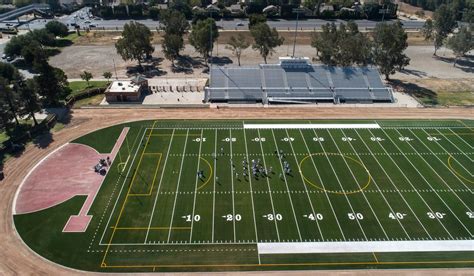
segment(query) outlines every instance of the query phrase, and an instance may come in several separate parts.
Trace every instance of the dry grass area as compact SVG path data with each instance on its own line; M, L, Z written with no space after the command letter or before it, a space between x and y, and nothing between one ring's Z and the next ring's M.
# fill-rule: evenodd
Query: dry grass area
M424 104L429 105L456 106L474 106L474 80L470 79L449 79L427 78L422 78L418 79L410 79L410 82L397 80L392 82L396 90L409 94L415 97Z
M94 45L98 46L105 45L112 45L120 38L121 32L117 31L97 31L86 33L82 32L80 37L74 40L74 45ZM249 31L220 31L219 34L218 42L224 44L228 42L231 36L235 36L239 33L243 34L248 41L253 41ZM415 32L410 32L408 35L408 45L431 45L431 42L425 41L421 33ZM299 31L297 39L297 45L310 45L311 41L312 31ZM294 40L294 31L279 31L280 35L285 38L286 42ZM153 32L154 35L153 40L153 44L160 44L162 40L163 32ZM185 44L189 43L187 34L184 37Z

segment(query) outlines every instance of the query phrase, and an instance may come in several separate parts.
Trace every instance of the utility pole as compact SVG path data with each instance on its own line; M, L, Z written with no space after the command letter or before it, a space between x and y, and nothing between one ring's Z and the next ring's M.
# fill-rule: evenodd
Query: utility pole
M297 34L298 30L299 16L300 13L304 13L305 11L304 9L300 8L294 8L292 11L292 13L296 13L297 17L296 18L296 22L295 31L293 47L292 57L295 57L295 50Z

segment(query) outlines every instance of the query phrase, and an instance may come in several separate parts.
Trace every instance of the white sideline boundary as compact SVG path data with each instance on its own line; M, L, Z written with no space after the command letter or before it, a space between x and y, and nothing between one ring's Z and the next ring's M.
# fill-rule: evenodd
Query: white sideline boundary
M474 251L474 240L438 240L434 241L368 241L346 242L301 242L279 243L258 243L258 254L287 254L310 253L361 253L384 252L428 252L432 251L436 252L443 251Z
M375 123L376 124L244 124L244 129L377 129L381 128L380 125Z

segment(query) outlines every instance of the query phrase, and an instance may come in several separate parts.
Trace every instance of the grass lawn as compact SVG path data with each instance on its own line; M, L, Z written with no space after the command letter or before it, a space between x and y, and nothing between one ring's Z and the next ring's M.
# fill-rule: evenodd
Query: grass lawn
M69 87L71 90L71 94L73 95L82 91L86 89L106 87L106 85L109 83L106 81L89 81L89 86L86 81L71 81L73 82L69 82Z
M95 95L84 99L78 100L75 102L74 103L73 108L80 108L84 106L99 105L102 101L104 97L103 93L98 95Z
M43 211L14 216L15 226L23 240L39 254L57 263L82 270L114 272L267 270L377 268L474 267L474 251L416 252L356 251L369 244L389 243L398 247L400 242L455 241L472 244L474 228L473 165L474 121L448 120L356 120L320 121L316 120L240 121L161 120L128 123L96 131L72 142L88 145L102 153L110 152L123 127L129 126L130 130L102 185L89 213L93 217L85 233L66 233L60 232L70 215L76 215L85 198L80 196ZM344 242L344 253L323 250L322 243ZM271 248L287 250L288 246L296 248L295 252L275 253ZM323 251L299 251L308 244ZM264 252L263 246L270 246L270 252Z

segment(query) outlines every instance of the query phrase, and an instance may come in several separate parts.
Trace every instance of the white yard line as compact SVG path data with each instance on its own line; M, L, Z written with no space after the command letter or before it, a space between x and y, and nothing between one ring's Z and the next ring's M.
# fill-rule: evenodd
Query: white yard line
M379 161L375 156L376 155L372 155L372 156L382 170L389 180L392 185L398 193L406 205L414 216L418 222L422 227L428 236L432 239L432 237L427 230L411 207L401 193L398 188L395 184L391 177L386 171ZM372 151L365 142L361 135L359 134L357 130L355 130L356 133L370 153L372 153ZM382 195L383 197L383 193L381 192L379 187L378 187L376 183L377 188ZM393 212L395 210L391 209L392 213ZM377 141L375 142L379 143L381 142ZM395 217L398 219L397 215ZM375 179L374 182L375 184Z
M450 128L449 130L457 137L460 138L458 139L464 142L464 143L472 149L474 149L474 147L471 145L464 139L455 132Z
M231 179L232 199L232 210L233 220L232 218L233 226L233 234L234 242L236 242L236 234L235 215L235 206L234 187L234 174L233 165L234 159L233 161L232 142L232 133L230 129L229 128L229 132L230 156L230 161Z
M177 182L176 194L175 197L173 207L171 219L169 225L169 231L167 241L169 244L170 239L174 216L174 215L176 204L178 193L177 193L179 189L183 166L184 160L184 154L186 150L187 142L189 133L189 129L188 129L186 134L185 143L183 151L183 156L181 161L180 170ZM192 221L195 218L191 218Z
M313 124L308 124L244 124L244 129L351 129L362 128L366 129L368 128L377 129L381 127L377 124Z
M319 181L324 189L325 189L325 186L320 175L319 170L318 170L310 151L305 138L301 130L299 130L300 132L300 134L305 145L307 152L310 157L310 158L318 176ZM341 234L342 234L343 239L346 240L346 238L343 231L339 221L335 212L334 208L327 192L324 192L325 195L329 204L335 219ZM306 187L306 183L304 183L305 185ZM320 142L319 142L320 144L322 143Z
M192 240L193 231L193 227L195 211L196 200L197 190L197 186L199 179L200 178L196 175L195 187L194 191L193 208L192 215L191 226L189 242L193 241ZM203 130L201 129L200 139L199 152L197 166L196 172L200 170L200 160L202 144L203 134Z
M299 167L299 163L296 157L296 155L291 141L290 139L287 141L289 141L291 149L292 149L294 160L295 158L295 164L297 165L298 169L298 173L301 179L301 182L305 190L306 195L310 205L312 213L315 218L314 220L316 224L318 230L320 234L322 240L324 241L324 237L321 229L319 224L319 220L316 217L316 213L313 206L311 199L308 192L306 184L302 176L301 172L301 168ZM286 136L289 138L289 135L288 130L284 130L286 131Z
M446 182L431 165L426 159L421 156L423 155L418 154L418 155L428 166L438 177L445 185L447 187L448 187L455 196L467 209L467 211L471 211L471 209L458 195ZM473 236L471 232L469 230L459 218L446 203L439 195L437 192L434 193L442 200L445 205L459 222L471 236ZM446 168L449 171L467 188L461 180L453 173L451 171L437 156L436 157ZM410 130L411 133L427 148L431 151L431 149L424 144L424 143L414 132ZM410 144L412 143L408 143L411 148L417 153L419 152ZM433 188L425 178L423 175L423 178L428 185L429 185L432 190ZM422 174L415 168L420 175ZM397 133L401 134L397 129Z
M103 232L100 240L99 243L102 243L105 233L109 228L109 226L113 213L114 215L115 209L122 193L124 187L134 163L144 137L146 133L147 129L143 132L143 133L134 155L131 163L126 175L123 181L123 183L120 190L118 194L112 210L110 214L106 225Z
M274 220L273 220L275 224L277 234L278 242L280 242L280 237L278 227L277 220L275 216L275 210L273 201L272 196L270 184L267 176L266 178L265 176L270 196L270 201L271 203ZM266 167L265 160L263 155L264 153L262 144L261 139L260 131L261 130L257 129L259 140L260 147L261 149L262 157L264 164L265 168ZM250 175L250 168L249 171L249 177L254 177Z
M252 183L252 178L253 177L249 176L249 184L252 207L253 217L254 223L255 239L258 243L258 235L256 222L256 218L254 204L253 196ZM243 129L245 146L246 154L246 159L248 165L249 163L248 150L247 143L247 139L245 129ZM261 265L260 254L257 252L259 263Z
M464 241L456 240L450 241L443 240L445 241L372 241L340 242L325 242L285 243L258 243L258 250L259 254L292 254L325 253L357 253L390 252L431 252L474 251L474 241Z
M401 221L395 214L396 213L392 207L389 203L385 196L380 190L380 189L375 180L375 179L370 172L371 171L367 171L371 177L372 181L376 187L388 207L394 216L398 223L405 233L405 234L411 241L411 238L409 234L407 232ZM349 144L351 148L356 155L359 160L362 164L364 163L360 156L356 153L358 153L355 149L351 142L349 142ZM341 130L342 133L346 138L347 136L343 130ZM364 191L362 191L362 192L365 198L366 197ZM362 138L358 138L360 139L365 143ZM369 201L366 198L367 202Z
M217 172L216 168L217 162L217 129L215 129L215 146L213 155L214 161L214 166L213 185L213 198L212 225L212 242L214 242L215 215L215 207L216 187L216 178Z
M430 187L433 191L434 190L424 177L416 168L412 162L404 155L402 155L418 173ZM403 153L403 152L388 134L382 129L382 131L384 134L391 142L397 149L399 151ZM435 216L435 219L437 219L451 238L453 238L453 237L449 231L446 228L439 218ZM409 182L413 188L414 190L415 188L415 186L413 184L406 176L403 172L394 161L393 161L397 166L404 176ZM417 193L422 199L425 203L428 208L429 208L430 212L434 213L433 209L431 208L421 196L418 192ZM439 196L436 191L435 192L442 201L444 202Z
M150 229L154 215L155 210L158 199L159 192L161 187L162 181L165 174L165 171L169 154L171 147L175 131L174 128L171 136L170 141L168 148L167 154L166 154L164 166L161 175L160 180L154 202L152 211L149 222L148 227L146 234L144 243L148 242L147 241Z
M443 137L446 140L458 150L461 152L463 152L459 147L444 135L438 130L437 130ZM466 172L468 172L472 177L473 175L473 173L465 168L464 165L459 162L457 163L460 164ZM468 154L462 154L472 162L474 162L474 160L467 155ZM444 149L443 150L449 154L449 152L438 142L437 142L440 147ZM427 135L429 135L425 130L424 130Z
M389 239L385 229L382 224L381 224L379 219L372 206L366 196L364 192L362 191L361 193L370 209L376 220L383 232L387 240L388 239ZM348 164L346 159L342 158L354 181L359 189L362 189L354 174L352 169L351 168ZM337 143L334 139L330 131L328 129L327 131L329 135L329 136L333 142L339 154L341 154L341 151ZM367 171L367 172L370 176L370 173L364 165L364 167ZM349 140L347 143L351 143Z
M413 147L410 142L409 144L410 146L417 154L428 166L438 177L444 184L447 188L451 190L451 191L458 199L468 210L469 211L471 211L470 207L466 204L448 184L445 179L441 177L438 173L424 157L417 151L415 147ZM465 184L457 175L453 173L447 165L437 156L435 156L438 160L455 178L467 189L470 188L465 185ZM430 148L423 142L421 138L417 136L414 132L410 130L410 131L423 145L425 147L431 152L431 148ZM397 129L397 131L401 136L401 134Z
M295 213L294 207L290 192L289 191L288 183L286 177L286 173L283 172L284 170L281 160L277 161L279 162L281 170L283 173L284 181L286 186L287 192L291 207L294 218L298 233L300 241L302 241L302 237L300 232L299 223ZM274 133L273 128L272 130L272 134L276 149L278 153L280 152ZM263 157L264 164L265 168L267 168L265 160L265 157Z
M345 191L339 178L327 154L326 153L327 152L324 147L322 143L320 141L320 144L322 148L325 153L324 156L325 156L331 168L332 172L333 172L342 191ZM365 240L368 240L367 236L363 228L362 227L360 222L356 215L355 218L355 220L359 226L364 236ZM353 214L354 213L355 214L354 208L353 207L346 193L344 193L344 196ZM317 135L314 129L313 130L313 132L315 133L316 137Z

